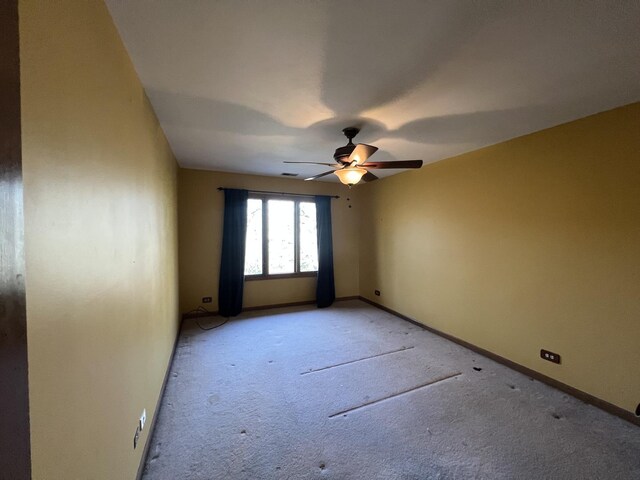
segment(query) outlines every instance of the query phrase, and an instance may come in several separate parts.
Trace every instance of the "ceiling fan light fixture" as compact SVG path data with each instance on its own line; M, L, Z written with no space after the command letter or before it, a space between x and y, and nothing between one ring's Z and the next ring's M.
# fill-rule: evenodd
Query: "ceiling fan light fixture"
M356 167L345 167L347 168L339 169L334 172L341 182L346 185L351 186L357 184L361 179L367 172L364 168Z
M372 182L379 178L369 170L372 169L416 169L422 167L423 160L394 161L386 162L369 162L369 158L378 151L378 147L361 143L354 145L352 141L355 136L360 130L355 127L344 128L343 132L349 141L347 145L337 148L334 153L334 158L336 165L318 162L300 161L284 161L284 163L297 163L323 165L331 166L338 169L324 172L305 179L305 181L312 181L326 176L335 173L341 183L350 187L356 184L362 179L366 182Z

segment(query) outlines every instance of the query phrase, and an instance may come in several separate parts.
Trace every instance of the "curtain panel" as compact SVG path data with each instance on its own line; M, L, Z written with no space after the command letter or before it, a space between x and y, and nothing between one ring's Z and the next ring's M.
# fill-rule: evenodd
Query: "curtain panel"
M248 191L236 189L224 189L225 204L224 209L223 237L220 270L219 275L218 307L220 315L226 317L237 316L242 310L244 279L245 248L246 240Z
M318 266L316 294L318 307L323 308L331 306L335 299L334 268L333 261L332 229L331 216L331 197L323 196L316 196L316 208L318 255Z

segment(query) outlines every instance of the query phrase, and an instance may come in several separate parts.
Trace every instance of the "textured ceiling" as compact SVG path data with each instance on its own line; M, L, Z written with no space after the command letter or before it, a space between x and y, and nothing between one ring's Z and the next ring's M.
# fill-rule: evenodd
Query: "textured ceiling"
M374 160L421 159L431 162L622 105L640 100L640 1L520 1L294 0L107 0L108 6L176 156L182 167L271 175L293 172L307 177L327 169L311 165L283 165L283 160L332 162L333 149L346 143L340 129L354 124L363 128L356 141L376 144L380 149ZM378 171L382 177L399 171Z

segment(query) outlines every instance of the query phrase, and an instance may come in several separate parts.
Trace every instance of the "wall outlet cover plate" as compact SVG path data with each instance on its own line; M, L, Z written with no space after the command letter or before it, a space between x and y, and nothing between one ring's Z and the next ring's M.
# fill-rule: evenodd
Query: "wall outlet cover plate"
M542 349L541 349L540 353L540 357L545 360L558 364L562 363L561 362L561 358L559 354Z

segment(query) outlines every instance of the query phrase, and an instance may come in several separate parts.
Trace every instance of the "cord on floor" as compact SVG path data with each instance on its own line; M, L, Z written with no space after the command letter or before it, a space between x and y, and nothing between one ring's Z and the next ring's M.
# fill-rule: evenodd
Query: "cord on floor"
M200 323L197 316L195 322L200 329L206 331L218 328L227 323L229 319L227 316L222 323L209 327L203 327ZM198 307L188 312L184 315L189 315L195 313L202 313L209 314L214 317L214 313L201 306Z

